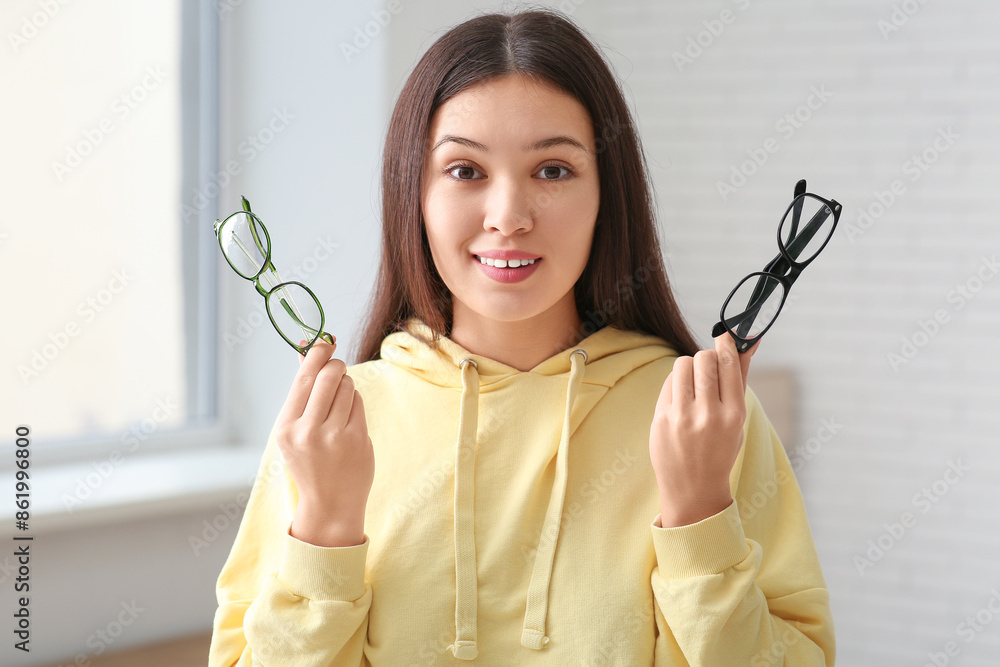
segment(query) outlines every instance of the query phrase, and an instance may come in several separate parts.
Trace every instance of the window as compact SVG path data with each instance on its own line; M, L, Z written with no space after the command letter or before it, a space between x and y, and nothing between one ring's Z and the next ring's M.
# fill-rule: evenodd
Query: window
M0 219L0 260L4 268L2 347L6 362L0 380L3 425L0 448L13 446L15 425L30 425L36 452L64 460L119 449L123 454L207 439L216 426L215 282L217 249L210 229L217 208L208 183L216 162L217 16L212 4L185 0L150 3L117 0L80 4L59 2L17 2L4 7L10 24L3 77L8 95L0 111L6 136L0 178L4 186L4 214Z

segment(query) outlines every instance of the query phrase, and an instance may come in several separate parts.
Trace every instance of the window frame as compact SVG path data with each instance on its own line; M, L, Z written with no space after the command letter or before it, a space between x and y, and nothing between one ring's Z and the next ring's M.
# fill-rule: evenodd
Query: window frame
M225 400L224 363L218 334L221 316L218 274L218 246L212 230L218 207L219 188L193 215L184 215L194 193L203 193L218 172L220 127L219 100L221 25L214 3L180 0L180 49L181 89L180 101L181 177L176 207L165 206L181 232L184 334L186 342L184 359L186 384L184 412L188 417L182 426L168 428L158 427L147 434L140 429L141 448L123 444L125 431L64 438L47 442L40 436L42 431L32 423L32 466L86 466L88 471L103 461L146 455L185 455L208 448L233 448ZM13 433L1 436L0 452L14 448L14 437ZM135 434L136 422L127 427ZM9 461L2 461L0 468L7 468Z

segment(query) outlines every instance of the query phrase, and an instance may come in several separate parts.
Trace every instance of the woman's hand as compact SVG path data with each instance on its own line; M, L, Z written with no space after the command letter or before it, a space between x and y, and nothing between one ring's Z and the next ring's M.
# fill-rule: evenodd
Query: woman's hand
M650 455L660 494L661 523L664 528L687 525L709 517L725 509L732 503L729 477L743 442L743 429L746 416L745 398L746 380L751 358L760 342L740 356L731 335L725 333L715 338L715 350L700 350L693 356L682 356L677 359L659 394L650 431Z
M330 358L336 348L336 340L334 346L319 341L303 356L299 355L300 367L276 422L276 442L298 489L299 499L290 532L293 537L318 546L347 546L363 543L365 510L374 475L374 456L372 443L368 434L363 402L342 360Z

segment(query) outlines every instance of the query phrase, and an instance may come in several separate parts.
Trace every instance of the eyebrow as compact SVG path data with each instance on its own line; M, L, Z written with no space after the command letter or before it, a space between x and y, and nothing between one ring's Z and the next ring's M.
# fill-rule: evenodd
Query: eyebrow
M589 152L587 148L579 141L570 136L562 135L552 137L540 140L532 144L521 146L524 152L542 150L561 145L569 145L577 148L585 152ZM466 138L454 135L444 135L431 149L432 152L444 143L453 142L481 152L488 152L489 149L483 144Z

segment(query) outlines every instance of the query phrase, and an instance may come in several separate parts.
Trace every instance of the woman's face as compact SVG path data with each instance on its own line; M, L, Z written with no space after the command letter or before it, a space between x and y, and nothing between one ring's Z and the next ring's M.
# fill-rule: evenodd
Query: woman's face
M444 103L432 118L422 183L422 209L434 264L453 297L455 323L477 317L492 321L512 322L534 318L536 323L554 326L577 316L572 288L587 264L598 210L599 183L590 115L576 99L551 86L520 75L508 75L471 87ZM530 266L499 268L483 266L480 257L507 257L501 251L516 251L518 255L537 260Z

